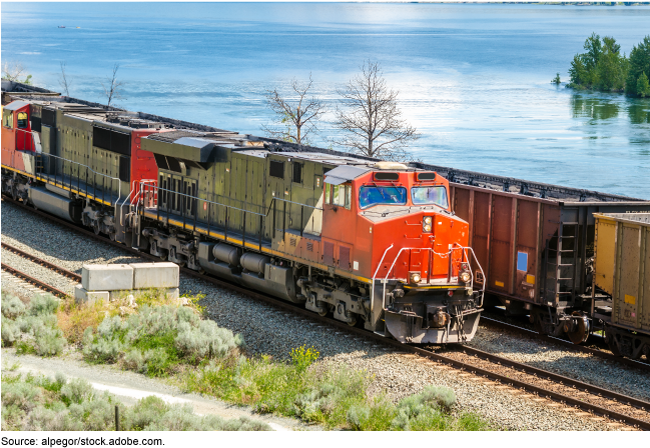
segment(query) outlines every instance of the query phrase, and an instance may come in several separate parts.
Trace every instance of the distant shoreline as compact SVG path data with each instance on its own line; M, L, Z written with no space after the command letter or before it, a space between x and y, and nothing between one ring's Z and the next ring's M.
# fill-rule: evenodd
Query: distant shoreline
M618 6L650 6L650 2L588 2L529 2L521 1L515 2L501 1L503 2L495 1L482 2L480 1L446 1L424 1L384 2L380 1L376 2L370 1L358 3L400 3L423 4L497 4L538 5L561 6L603 6L607 7Z

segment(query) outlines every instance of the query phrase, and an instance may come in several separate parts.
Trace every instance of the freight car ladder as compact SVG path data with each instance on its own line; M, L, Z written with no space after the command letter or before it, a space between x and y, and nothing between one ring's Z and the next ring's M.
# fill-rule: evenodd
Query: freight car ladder
M543 295L546 302L545 305L557 307L562 302L566 303L572 301L577 285L578 242L579 222L564 222L559 224L556 248L553 248L552 240L557 239L553 236L546 240L545 263L544 271L545 287Z

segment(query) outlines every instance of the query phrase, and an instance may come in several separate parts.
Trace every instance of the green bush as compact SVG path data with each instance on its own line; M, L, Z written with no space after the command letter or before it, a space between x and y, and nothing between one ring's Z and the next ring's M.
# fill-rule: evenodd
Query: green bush
M29 307L25 307L16 297L3 293L2 298L3 313L2 318L2 346L16 346L18 353L35 353L42 356L55 356L64 350L66 342L62 332L58 327L58 322L55 313L59 305L59 300L49 295L36 295L31 299Z
M17 297L3 291L1 294L1 302L2 316L3 316L9 319L14 320L25 312L26 308L22 301Z
M172 372L182 363L196 365L205 360L221 358L234 355L243 342L229 330L220 327L212 321L202 321L195 311L189 307L163 306L150 306L145 304L140 307L139 312L124 319L118 316L106 317L97 328L96 334L91 327L87 328L82 339L83 353L88 361L114 363L120 361L124 368L146 373L151 376L160 376Z

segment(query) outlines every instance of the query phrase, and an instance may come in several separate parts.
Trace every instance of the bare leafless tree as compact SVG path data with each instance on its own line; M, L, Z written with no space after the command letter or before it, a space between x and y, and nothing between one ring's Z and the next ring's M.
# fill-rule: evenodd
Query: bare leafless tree
M117 79L117 73L120 66L117 62L113 67L112 74L111 76L106 78L105 82L101 82L102 87L107 98L107 105L110 107L115 100L127 100L123 95L124 82Z
M313 81L310 73L308 83L301 83L294 79L291 86L292 90L290 98L281 96L277 89L267 92L267 104L276 115L275 125L273 128L265 125L261 128L272 137L299 144L308 144L310 135L317 132L317 121L320 116L325 113L325 108L322 102L314 97L308 97L309 92L313 85Z
M336 119L335 126L344 132L344 137L336 143L346 147L351 151L362 155L390 160L405 160L407 156L404 147L420 137L416 129L401 119L401 113L397 104L398 91L388 87L379 63L368 60L360 67L361 73L351 80L343 91L338 92L342 96L341 107L336 109Z
M59 83L65 93L66 96L70 96L69 90L71 85L72 85L72 82L68 79L66 71L66 62L62 61L63 62L60 62L61 73L59 77Z
M13 61L5 61L2 66L2 78L11 81L18 82L26 84L31 84L31 80L32 76L25 73L26 69L21 62ZM23 80L20 78L24 76Z

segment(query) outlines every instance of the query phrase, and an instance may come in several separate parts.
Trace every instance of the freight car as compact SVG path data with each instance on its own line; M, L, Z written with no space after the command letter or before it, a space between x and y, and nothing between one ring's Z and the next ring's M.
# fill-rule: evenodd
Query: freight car
M592 315L594 319L599 319L603 322L606 339L613 353L636 359L643 355L650 360L650 213L610 213L596 215L595 257L593 268L595 288L592 289Z
M435 172L318 149L104 107L65 97L32 96L9 95L14 100L4 107L2 133L2 191L22 201L90 227L118 241L201 272L207 272L302 305L315 312L392 337L402 342L427 343L456 343L470 340L477 329L483 293L474 289L474 272L482 272L468 244L469 226L450 211L449 183Z

